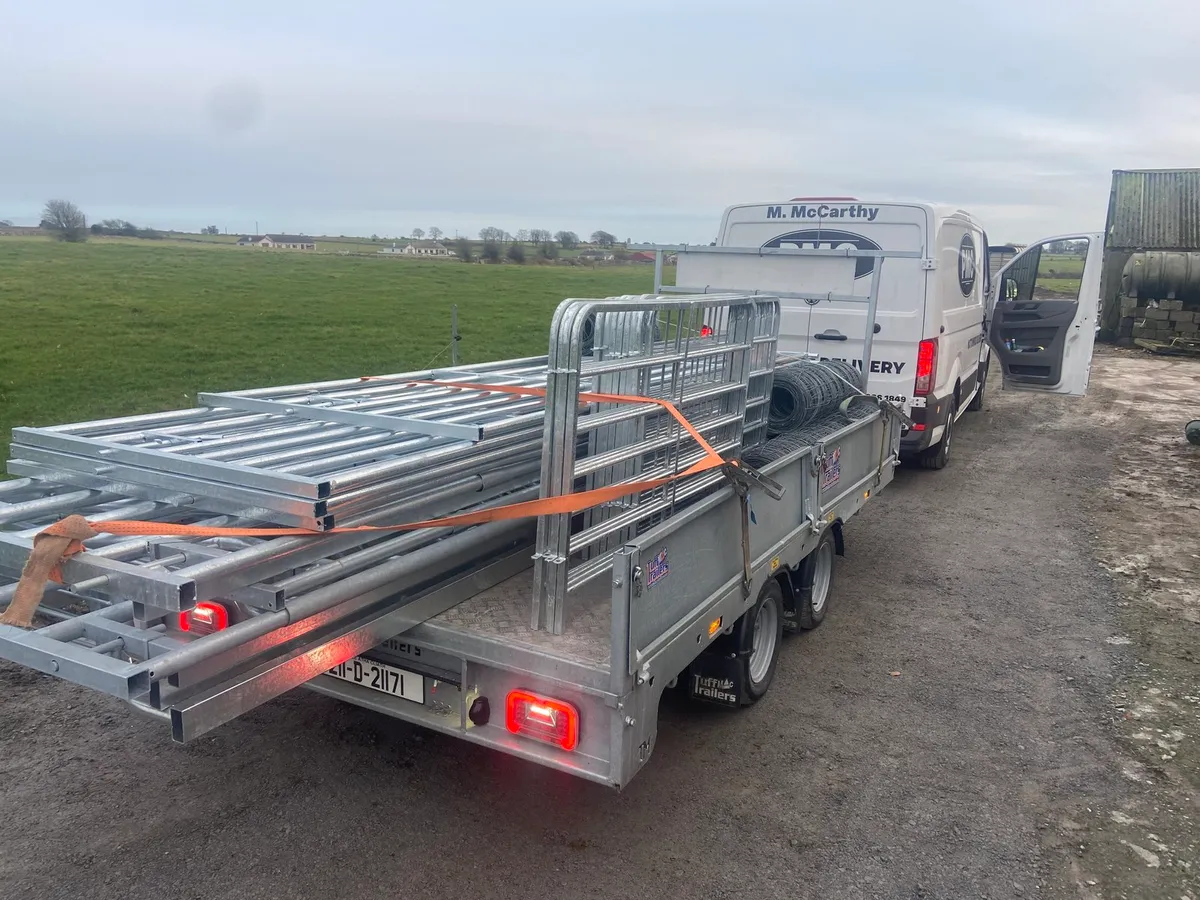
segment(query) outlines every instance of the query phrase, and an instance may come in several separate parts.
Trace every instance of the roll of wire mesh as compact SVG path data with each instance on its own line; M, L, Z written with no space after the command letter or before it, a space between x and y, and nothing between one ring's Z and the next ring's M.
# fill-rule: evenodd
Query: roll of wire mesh
M840 360L823 360L819 364L828 369L855 388L860 391L865 389L865 381L862 371L850 364Z
M768 434L777 435L792 431L834 411L844 399L862 390L862 374L852 366L844 362L830 360L819 363L800 361L780 367L775 372L770 404Z
M800 449L813 446L854 420L871 414L875 410L871 404L851 403L844 412L840 407L844 399L861 394L865 386L865 379L861 371L850 364L834 360L816 362L800 360L783 365L776 370L770 408L769 429L770 440L744 451L743 458L749 465L760 467Z

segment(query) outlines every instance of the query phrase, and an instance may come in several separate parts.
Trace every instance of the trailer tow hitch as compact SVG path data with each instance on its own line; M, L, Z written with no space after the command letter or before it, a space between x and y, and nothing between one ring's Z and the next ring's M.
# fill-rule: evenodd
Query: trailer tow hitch
M736 465L728 462L722 467L723 474L730 482L739 499L741 516L741 537L743 564L742 592L744 598L749 598L751 593L752 579L750 532L750 512L749 493L751 488L756 486L762 489L767 496L774 500L780 500L786 492L784 486L753 467L741 462Z

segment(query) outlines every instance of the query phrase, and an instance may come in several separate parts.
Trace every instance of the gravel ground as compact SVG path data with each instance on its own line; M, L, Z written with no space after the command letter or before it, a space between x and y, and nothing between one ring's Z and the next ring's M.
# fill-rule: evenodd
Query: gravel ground
M941 473L907 470L847 528L848 555L837 572L833 608L820 630L788 640L773 690L759 705L736 714L665 700L655 757L621 795L299 690L190 745L173 746L163 725L136 717L118 703L6 664L0 667L0 896L7 898L308 898L349 897L608 898L1190 898L1197 896L1196 693L1194 596L1172 591L1195 564L1195 542L1149 540L1164 492L1137 495L1138 456L1123 436L1141 429L1173 454L1200 400L1196 371L1171 369L1193 412L1176 405L1179 422L1139 412L1129 377L1146 359L1110 353L1098 358L1093 391L1085 402L991 392L987 410L963 420L952 465ZM1183 504L1173 525L1196 532L1200 519ZM1144 559L1131 570L1126 563L1131 539Z

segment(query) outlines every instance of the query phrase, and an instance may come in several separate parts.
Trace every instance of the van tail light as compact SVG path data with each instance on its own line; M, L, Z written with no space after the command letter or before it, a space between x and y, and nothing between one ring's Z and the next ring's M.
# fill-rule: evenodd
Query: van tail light
M933 389L935 380L937 353L937 339L923 340L919 342L914 394L919 395L926 395Z
M558 700L538 695L522 690L514 690L507 695L506 706L506 727L512 733L557 745L568 752L574 750L578 744L580 719L578 710L574 705Z
M711 326L704 324L701 329L700 333L702 337L708 337L712 336L714 332Z
M226 607L219 603L204 600L191 609L180 612L179 623L180 630L196 635L208 634L225 629L229 623L229 616Z

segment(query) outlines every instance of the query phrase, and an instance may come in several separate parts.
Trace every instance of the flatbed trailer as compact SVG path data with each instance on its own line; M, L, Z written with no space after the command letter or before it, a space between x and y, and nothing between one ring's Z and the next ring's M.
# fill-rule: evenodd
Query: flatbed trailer
M746 589L741 540L743 503L736 485L728 486L620 549L610 582L598 587L561 636L531 628L526 614L532 570L526 568L365 653L366 658L391 666L421 672L428 686L428 702L419 704L323 674L306 685L318 692L612 786L625 786L649 759L657 737L658 706L664 690L683 675L685 689L695 697L736 707L753 700L747 666L766 665L758 682L772 674L786 625L823 614L829 602L834 556L843 549L843 526L893 479L900 423L877 409L830 435L823 446L804 448L767 466L763 472L783 486L783 498L774 501L762 488L751 488L745 500L754 517L749 530L751 559ZM578 744L572 752L509 732L500 703L515 690L571 704L579 713ZM777 587L782 608L758 646L737 625ZM471 714L483 697L493 712L480 723ZM838 478L829 475L835 456Z
M566 301L556 314L547 358L213 396L196 410L48 429L17 429L9 471L24 478L0 484L0 583L0 605L10 601L37 534L68 512L82 513L93 526L137 517L152 523L136 536L101 536L63 562L37 608L51 623L34 629L0 624L0 657L114 696L169 724L173 739L186 742L298 686L610 786L626 786L654 751L660 696L677 683L697 699L736 707L754 702L770 687L785 631L819 625L828 606L835 557L844 550L843 526L892 480L904 416L853 388L816 434L755 469L737 462L747 448L765 441L772 376L778 365L818 365L777 356L778 301L768 296L713 295ZM631 496L574 512L429 527L365 539L338 526L421 519L627 486ZM220 530L264 523L295 523L310 535L256 539ZM350 473L321 474L302 450L328 438L320 458L355 461ZM662 402L673 404L709 448L703 452L666 414ZM678 478L708 452L728 460L717 469ZM175 523L213 529L204 538L154 533ZM242 440L259 455L235 457ZM410 465L410 442L422 455Z

